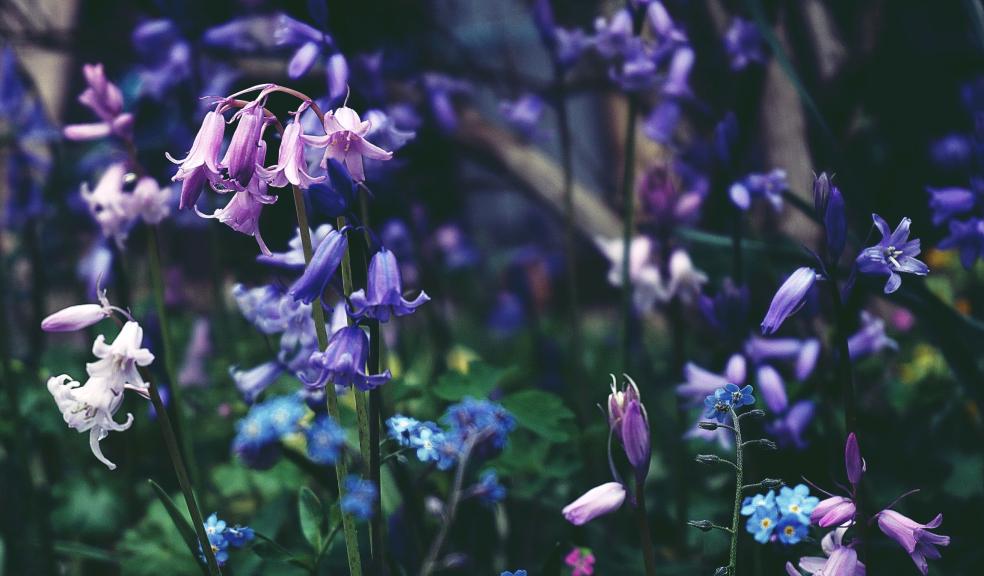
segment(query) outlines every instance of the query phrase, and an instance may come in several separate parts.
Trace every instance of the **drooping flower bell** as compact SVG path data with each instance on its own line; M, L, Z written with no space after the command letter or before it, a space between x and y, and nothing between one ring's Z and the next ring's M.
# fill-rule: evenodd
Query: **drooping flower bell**
M593 488L563 508L562 513L569 522L577 526L582 525L598 517L615 511L621 507L626 497L626 491L624 485L619 482L609 482Z
M306 190L313 184L325 181L325 176L313 177L307 172L302 125L298 119L289 124L284 130L280 145L277 164L268 168L258 167L257 169L270 186L283 187L289 183ZM307 104L303 104L296 114L296 118L299 118Z
M264 104L265 98L261 92L261 97L249 103L233 115L233 121L239 120L232 137L228 148L218 166L223 173L223 183L231 185L234 190L241 191L249 184L256 170L258 162L262 163L265 155L265 148L262 142L262 134L266 124Z
M858 560L857 552L851 547L843 545L842 539L848 528L839 528L827 534L821 541L821 546L826 557L801 557L798 566L810 575L825 576L865 576L866 572L865 565ZM791 576L800 576L800 574L792 564L787 561L786 572Z
M925 576L928 572L928 564L927 559L936 559L940 558L939 546L948 546L950 542L950 537L930 532L942 525L943 515L939 514L927 524L921 524L893 510L885 509L876 515L879 527L885 535L896 541L909 555L920 571Z
M290 288L289 293L295 299L309 304L321 296L341 262L347 249L347 238L344 232L331 229L318 246L303 273Z
M319 148L325 148L321 166L326 168L329 158L343 163L353 179L359 182L365 181L363 158L368 158L376 160L390 160L394 154L371 143L365 138L371 130L369 121L362 121L358 113L352 109L344 106L325 114L324 121L325 136L302 136L305 141Z
M89 377L84 385L65 374L49 378L47 386L67 424L80 432L90 432L90 448L97 459L112 470L117 467L103 455L99 443L112 431L123 431L129 428L134 420L132 414L128 414L125 422L119 423L114 420L114 416L122 404L124 390L131 390L148 398L148 388L138 370L138 366L147 366L155 359L151 352L142 346L143 330L136 322L128 321L123 327L112 344L107 344L103 335L99 335L93 345L93 353L99 360L85 365Z
M890 294L898 290L902 281L900 273L909 273L921 276L928 275L929 267L917 258L921 251L919 239L909 240L911 221L908 217L903 219L893 233L883 218L876 214L872 214L874 224L883 236L877 245L866 248L857 256L856 263L860 272L871 275L887 275L888 279L884 288L884 294Z
M111 304L106 295L106 290L98 291L99 304L82 304L70 306L52 314L43 319L41 323L42 330L46 332L69 332L81 330L96 324L102 320L110 317L114 311L118 312L129 318L129 313Z
M390 315L401 316L410 314L423 304L429 301L430 297L423 291L412 301L404 298L402 294L402 281L398 263L394 254L385 248L381 248L371 259L368 270L367 288L355 291L350 296L350 311L353 317L359 318L366 317L375 319L381 322L388 322Z
M792 273L780 287L777 291L761 324L762 334L769 335L777 331L784 321L798 311L804 305L806 297L817 279L819 274L812 268L802 267Z
M272 254L262 238L259 227L259 219L263 206L277 202L277 196L267 194L267 184L258 175L254 174L247 187L241 191L237 191L225 207L218 209L210 215L203 214L195 207L196 214L204 218L214 218L227 225L234 230L255 238L262 253L269 256ZM265 143L260 142L260 147L262 153L265 149Z
M182 186L179 204L179 209L189 208L195 205L202 192L206 182L217 182L221 176L219 165L219 156L223 140L225 125L225 121L222 115L213 110L207 113L188 153L184 159L178 160L168 153L164 154L173 163L179 165L177 173L172 177L172 181L182 181Z
M369 338L366 332L357 326L348 326L340 329L332 335L325 350L311 354L310 363L313 367L320 370L319 376L313 381L302 379L308 388L317 388L329 383L338 386L354 386L363 391L372 389L382 385L389 381L391 377L389 369L379 374L367 374L366 367L369 349Z

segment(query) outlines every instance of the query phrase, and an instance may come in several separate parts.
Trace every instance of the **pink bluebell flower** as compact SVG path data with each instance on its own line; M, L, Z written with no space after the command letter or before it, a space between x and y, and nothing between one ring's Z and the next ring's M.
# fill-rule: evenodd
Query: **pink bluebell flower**
M879 512L876 516L879 527L882 532L898 543L908 553L919 570L925 576L928 572L928 559L940 559L939 547L949 546L950 540L948 536L937 534L931 531L939 527L944 517L940 513L927 524L921 524L893 510L886 510Z
M218 165L223 174L222 185L231 185L232 189L238 191L244 190L252 178L257 168L257 163L263 163L266 149L262 141L262 134L267 123L264 106L265 98L261 91L261 97L245 105L233 115L232 121L238 121L225 154Z
M215 211L209 215L201 213L196 206L195 211L200 217L216 219L238 232L254 237L261 251L268 256L272 254L263 239L259 227L259 220L263 206L272 204L277 201L277 196L267 194L267 184L255 172L245 189L235 192L231 200L222 208ZM265 143L261 142L260 149L265 151Z
M353 179L359 182L365 181L364 158L383 161L392 159L393 154L369 142L366 137L371 129L371 124L367 121L362 121L358 113L352 109L344 106L325 114L324 121L325 136L303 136L304 140L316 147L326 149L320 166L326 167L329 159L334 159L343 163Z
M258 167L257 169L270 186L285 187L288 183L307 190L312 184L320 183L325 180L325 176L312 177L308 172L304 146L304 139L302 123L296 119L285 127L279 148L277 164L268 168ZM301 114L306 105L302 105L297 114Z
M168 153L166 155L171 162L180 165L177 172L171 180L182 182L179 209L189 208L195 205L202 192L203 188L207 182L216 183L221 177L219 162L219 156L223 140L225 121L222 115L212 109L205 116L188 154L182 160L177 160Z
M929 267L915 257L920 253L920 239L909 240L911 220L904 217L894 232L890 231L887 223L878 214L872 214L874 224L883 237L877 245L863 249L856 259L858 270L862 273L872 275L887 275L888 279L884 288L884 294L890 294L898 290L902 281L900 273L909 273L921 276L928 275Z
M619 482L609 482L593 488L563 508L562 513L567 521L575 525L580 526L598 517L615 511L621 507L624 502L626 495L625 487Z
M840 496L832 496L819 502L811 513L811 522L822 528L842 525L853 520L856 514L856 506L851 498Z
M852 547L843 545L842 540L847 528L839 528L830 532L822 539L821 544L825 557L803 557L798 561L799 568L811 575L824 576L865 576L866 572L864 564L858 560L857 553ZM800 574L792 564L787 562L786 567L787 574L791 576L800 576Z
M733 184L729 190L729 195L733 203L741 210L748 210L753 200L760 197L767 200L776 212L781 211L783 203L782 195L788 188L787 172L782 169L775 169L767 173L756 173L750 174L743 179Z
M97 123L66 125L63 130L64 136L71 140L90 140L113 135L129 139L132 133L133 115L123 112L123 99L121 89L106 79L103 64L84 64L83 73L88 86L78 98L79 102L86 106L101 120Z
M858 331L849 337L848 342L849 353L852 360L860 359L877 353L883 350L898 350L898 344L895 340L887 336L885 332L885 321L866 311L862 311L861 318L861 325Z

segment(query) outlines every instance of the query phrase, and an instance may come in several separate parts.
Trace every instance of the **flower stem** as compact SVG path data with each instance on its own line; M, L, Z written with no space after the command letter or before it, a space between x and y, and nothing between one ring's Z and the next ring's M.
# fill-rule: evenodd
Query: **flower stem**
M463 448L456 471L453 485L446 502L441 526L437 535L434 540L422 565L419 576L429 576L434 569L437 557L442 547L455 516L458 504L461 500L464 477L470 455L475 444L475 439L469 439Z
M743 452L744 452L740 421L733 407L729 407L729 411L733 422L736 448L736 482L735 497L731 529L731 540L729 556L728 576L737 576L738 535L741 505L743 497L743 481L744 477L743 460Z
M148 227L148 239L147 248L152 289L157 314L164 357L164 366L171 393L171 407L175 416L175 429L187 466L192 486L200 486L200 479L195 461L191 428L187 424L182 397L182 390L175 376L173 349L168 318L165 307L164 287L160 251L159 229L157 225Z
M155 409L163 438L189 512L192 518L192 522L207 563L209 574L213 576L222 575L205 531L203 516L200 511L179 447L177 438L168 413L160 396L157 386L146 370L141 368L141 375L148 384L150 399Z
M623 218L623 242L621 278L622 286L622 333L623 371L631 373L631 350L633 311L633 289L630 274L630 250L634 225L635 165L636 141L636 123L639 105L637 99L629 93L625 133L623 178L622 183Z
M655 576L656 572L656 568L655 555L648 518L646 510L644 483L637 481L635 485L636 489L635 500L636 498L636 513L639 530L640 539L643 551L643 557L647 576Z
M350 576L361 576L362 571L357 529L353 515L343 512L341 516ZM304 198L300 188L292 186L296 217L302 242L302 248L306 264L310 263L313 253L311 236ZM328 337L324 311L320 298L312 302L312 311L320 350L324 350L327 345ZM327 403L329 415L337 422L341 422L337 396L334 384L329 382L326 386ZM345 479L348 474L348 467L344 455L336 463L335 468L340 501L345 493Z

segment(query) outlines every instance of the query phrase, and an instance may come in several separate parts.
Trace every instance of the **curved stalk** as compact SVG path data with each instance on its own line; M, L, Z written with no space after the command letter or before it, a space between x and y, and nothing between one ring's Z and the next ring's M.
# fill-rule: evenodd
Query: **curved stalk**
M429 550L428 554L421 567L420 576L429 576L435 567L437 557L440 552L456 513L458 505L461 499L464 476L471 453L476 441L472 438L464 447L455 475L454 483L445 506L443 521L438 533Z
M350 576L361 576L362 571L357 529L354 519L351 514L342 512L341 516ZM303 194L297 186L292 186L293 197L297 222L302 243L302 248L306 264L310 263L313 253L310 229ZM320 350L324 350L327 346L328 338L325 316L320 298L312 302L312 311ZM325 386L329 415L337 422L341 422L336 391L332 382ZM344 456L337 461L335 467L340 501L345 493L345 479L348 474L348 466Z
M645 495L643 482L636 482L636 513L639 530L640 539L643 550L643 557L647 576L655 576L656 572L655 552L652 542L651 532L646 512Z

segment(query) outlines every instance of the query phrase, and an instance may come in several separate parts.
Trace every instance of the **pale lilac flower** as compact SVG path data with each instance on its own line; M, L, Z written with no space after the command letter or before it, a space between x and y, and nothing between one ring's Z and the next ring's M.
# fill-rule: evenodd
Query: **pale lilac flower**
M777 331L783 322L798 311L804 305L806 296L819 276L814 269L807 267L801 267L791 274L777 291L761 324L761 328L764 335L768 335Z
M876 515L879 527L884 533L904 548L923 575L928 574L928 564L927 559L937 559L941 557L937 546L948 546L951 540L948 536L936 534L930 530L938 528L941 524L944 517L939 513L933 520L926 524L920 524L901 514L892 510L883 510Z
M110 431L123 431L129 428L133 421L133 414L128 414L125 423L118 423L113 418L123 402L124 390L132 390L146 398L149 394L147 384L143 381L137 366L148 366L155 357L146 349L141 347L143 335L142 328L135 322L130 321L125 324L112 344L107 344L103 335L98 336L93 345L93 353L99 360L86 364L86 370L89 377L84 386L65 374L48 379L47 386L67 424L80 432L90 432L90 447L94 455L111 470L117 467L102 454L99 442L107 436Z
M772 411L776 413L782 413L788 406L788 398L786 393L784 381L781 376L772 366L767 365L763 365L758 367L757 376L758 392L760 393L767 407Z
M903 218L895 231L891 232L886 221L876 214L872 214L874 224L882 235L882 239L877 245L866 248L857 256L856 263L860 272L871 275L888 275L884 290L885 294L891 294L901 286L901 272L924 276L928 274L929 268L915 257L920 254L920 243L918 239L908 240L911 222L910 218Z
M87 183L83 183L80 192L82 198L96 222L100 225L104 236L114 239L118 246L122 246L133 224L141 217L150 224L156 224L169 214L170 189L162 190L152 178L145 176L139 178L128 172L123 162L111 165L105 170L95 188L91 190Z
M739 383L744 381L744 372L743 368L744 360L738 355L734 355L732 359L738 358L732 370L737 374L739 363L742 364L741 374L742 378L738 381L709 371L691 362L687 363L684 367L684 374L686 382L676 387L676 393L687 401L690 407L702 405L704 398L714 393L717 389L722 388L729 383Z
M221 176L219 165L219 155L223 140L225 121L222 115L213 110L206 114L189 152L184 159L178 160L166 153L167 158L172 162L179 165L177 173L171 179L182 182L182 186L179 204L179 210L194 206L201 193L206 182L217 182Z
M752 362L758 364L771 360L780 360L791 361L794 367L796 378L802 380L808 378L814 370L821 348L819 340L814 338L803 340L792 338L764 338L753 336L746 341L744 349Z
M633 302L638 312L647 312L664 293L661 276L658 268L653 259L655 247L651 239L645 236L635 236L631 242L629 252L629 276L633 289ZM609 239L597 236L594 241L602 253L609 261L611 265L609 270L608 281L613 286L618 287L622 285L623 240L619 238Z
M822 528L827 528L833 526L840 526L846 523L853 521L856 514L856 506L851 498L840 496L832 496L821 501L814 509L811 513L811 522Z
M210 337L210 323L206 317L198 317L192 326L191 335L188 339L185 351L183 364L176 378L180 386L203 386L208 382L209 378L206 371L205 362L212 352Z
M288 250L280 253L275 252L270 255L261 254L256 257L257 262L281 267L293 270L302 270L305 266L305 260L302 242L299 229L295 229L294 235L288 243ZM311 232L312 250L316 251L321 242L335 229L332 225L326 223L318 226L315 230Z
M340 98L346 94L348 90L349 68L346 58L341 52L337 52L329 56L325 64L325 70L328 86L328 94L329 98L334 100Z
M229 367L229 374L232 378L238 391L242 394L244 401L249 404L253 403L259 395L285 372L285 367L278 361L269 361L247 370L242 370L235 366Z
M706 274L695 267L689 255L685 250L678 248L673 251L670 257L668 268L670 276L670 280L663 290L662 301L666 302L678 296L681 301L688 304L701 294L702 288L708 279Z
M270 186L283 187L289 183L305 190L313 184L325 181L326 176L313 177L308 173L305 156L303 128L301 123L296 120L289 124L284 130L278 154L277 164L268 168L257 167L257 170ZM299 115L303 110L304 106L297 111Z
M526 93L514 100L505 100L500 103L499 110L506 122L524 138L530 139L534 136L539 125L545 108L545 103L541 97L532 93Z
M827 557L802 557L798 566L809 574L819 576L865 576L865 566L857 558L857 553L853 548L843 545L842 540L847 528L839 528L827 534L821 541L822 550ZM787 563L787 573L799 575L792 568L791 564Z
M866 311L862 311L861 318L861 326L858 331L849 337L848 344L850 359L856 360L879 352L886 349L891 350L898 350L898 343L885 333L885 321Z
M329 159L334 159L344 164L354 180L361 182L365 180L363 159L390 160L393 154L369 142L366 138L371 128L371 123L362 121L357 112L350 108L344 106L325 114L324 122L325 136L302 136L305 141L319 148L326 149L320 166L326 167Z
M77 99L88 108L102 121L97 123L68 125L62 130L65 137L71 140L89 140L114 135L128 139L132 131L133 115L123 112L123 97L118 87L106 79L102 64L84 64L83 73L88 86Z
M802 400L793 404L785 413L780 415L773 421L767 424L766 428L771 436L774 437L780 447L789 447L801 450L807 447L808 443L803 437L815 414L815 403L809 400Z
M227 225L234 230L255 238L261 251L269 257L271 253L262 238L259 227L259 219L263 206L277 202L277 196L267 195L267 184L255 173L245 190L236 192L231 200L222 208L217 210L210 215L203 214L195 206L195 210L202 218L213 218Z
M388 111L372 109L366 112L366 121L370 123L370 128L367 138L374 143L383 148L387 148L394 151L401 148L416 137L416 130L421 126L421 119L413 109L406 105L397 104L388 108Z
M129 313L111 304L106 296L106 290L98 291L97 289L99 304L83 304L70 306L48 316L41 321L41 328L46 332L69 332L81 330L96 324L102 320L110 317L114 311L118 312L129 319Z
M567 521L575 525L580 526L600 516L613 512L623 505L626 495L625 487L620 482L609 482L593 488L574 501L563 508L562 513Z
M734 183L729 190L729 195L733 203L741 210L748 210L753 200L758 197L766 198L776 212L781 211L783 203L782 194L789 189L786 170L780 169L775 169L767 173L755 173L747 175L744 179Z

